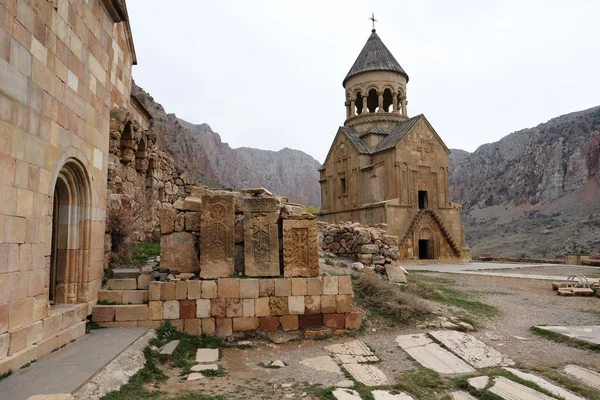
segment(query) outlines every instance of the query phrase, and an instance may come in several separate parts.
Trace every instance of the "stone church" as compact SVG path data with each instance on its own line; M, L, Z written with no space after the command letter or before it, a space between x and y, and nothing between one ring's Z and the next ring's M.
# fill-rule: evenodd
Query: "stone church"
M374 30L344 80L346 115L344 125L339 128L320 172L322 207L319 218L330 223L351 220L370 225L381 223L388 224L388 232L400 238L401 258L407 260L469 260L471 254L460 222L461 206L450 201L448 191L448 166L449 150L424 115L408 116L407 105L407 85L409 77Z

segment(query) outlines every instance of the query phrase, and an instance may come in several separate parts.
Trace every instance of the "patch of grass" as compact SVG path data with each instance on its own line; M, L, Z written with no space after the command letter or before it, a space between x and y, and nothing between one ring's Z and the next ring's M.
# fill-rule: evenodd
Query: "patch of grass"
M219 366L217 370L204 370L200 372L203 375L207 377L218 377L227 375L227 373L225 369L221 366Z
M472 314L483 317L490 317L498 315L501 312L498 308L482 302L473 298L474 294L455 289L455 282L449 279L437 278L416 274L411 274L410 281L405 287L406 293L411 293L420 297L438 302L443 304L460 308Z
M437 400L441 394L451 389L452 387L452 382L441 377L437 372L427 369L418 369L418 370L402 373L397 380L399 382L392 386L394 389L406 392L421 400Z
M13 374L13 372L10 368L8 371L1 375L0 376L0 381L4 380L5 379Z
M568 337L564 335L533 326L530 329L533 333L545 338L559 343L563 343L573 347L585 349L593 351L600 352L600 345L587 342L574 338Z
M225 396L220 395L216 396L210 396L195 392L189 392L176 397L169 398L169 400L226 400Z
M116 305L119 303L115 302L106 300L99 300L97 304L100 305Z
M147 264L148 259L160 256L160 243L147 242L143 242L134 246L132 250L132 261L134 265L138 267Z
M426 316L430 314L429 308L425 302L414 294L401 291L397 285L385 281L378 275L374 273L365 273L353 280L354 291L356 300L362 305L370 310L373 314L381 316L394 322L404 324L415 318Z

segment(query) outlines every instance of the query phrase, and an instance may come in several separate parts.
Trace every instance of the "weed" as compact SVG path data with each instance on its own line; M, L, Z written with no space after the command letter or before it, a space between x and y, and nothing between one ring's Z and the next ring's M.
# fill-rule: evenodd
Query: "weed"
M99 300L97 304L100 305L116 305L119 303L115 302L106 300Z
M3 374L0 375L0 381L1 381L5 379L11 375L12 375L13 372L10 368L8 371Z
M405 372L398 377L398 383L392 386L394 389L406 392L419 399L428 400L437 400L439 395L451 388L451 382L444 379L436 372L428 369L421 369L413 371Z
M89 334L91 331L96 330L102 329L105 327L100 326L97 322L89 320L86 323L86 334Z
M563 343L568 345L574 347L600 352L600 344L595 344L583 341L575 338L569 337L544 329L534 326L529 329L534 333L545 338L559 343Z
M160 256L160 243L150 242L143 242L133 246L132 254L132 261L135 266L141 266L145 265L148 261L148 259Z
M207 377L218 377L227 375L227 373L225 369L223 367L219 366L220 367L216 370L214 370L210 369L201 371L201 374Z

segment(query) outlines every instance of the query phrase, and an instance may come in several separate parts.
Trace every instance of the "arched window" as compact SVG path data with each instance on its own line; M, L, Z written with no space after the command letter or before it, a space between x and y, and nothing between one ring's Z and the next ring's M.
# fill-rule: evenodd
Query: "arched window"
M383 111L386 112L390 112L390 106L392 106L393 102L393 98L391 90L387 87L384 91L383 96Z
M372 89L368 91L367 103L367 107L369 112L372 113L376 112L379 104L378 103L378 95L376 89Z
M356 111L356 115L361 115L364 111L365 113L364 103L364 99L361 92L359 92L361 91L357 92L355 102Z

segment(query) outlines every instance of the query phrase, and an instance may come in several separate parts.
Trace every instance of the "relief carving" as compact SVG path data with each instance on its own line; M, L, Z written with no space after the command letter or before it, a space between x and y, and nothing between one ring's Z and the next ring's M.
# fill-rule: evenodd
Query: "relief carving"
M202 196L201 228L200 249L200 277L206 279L212 279L222 277L228 277L232 275L234 270L234 225L235 221L234 208L234 201L233 194L213 194Z
M259 198L257 199L249 199L244 202L244 244L245 274L248 276L280 276L279 259L278 219L277 204L276 199L270 198Z
M318 256L317 239L316 220L283 220L283 227L284 257L284 276L289 277L313 277L319 275Z

